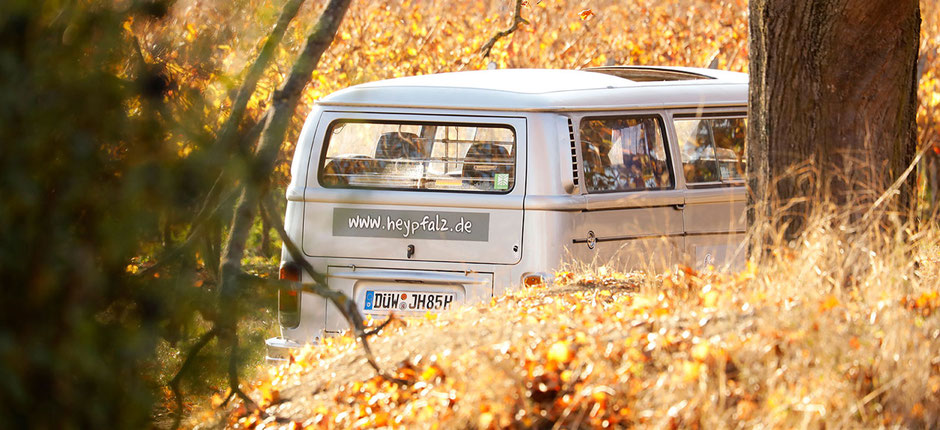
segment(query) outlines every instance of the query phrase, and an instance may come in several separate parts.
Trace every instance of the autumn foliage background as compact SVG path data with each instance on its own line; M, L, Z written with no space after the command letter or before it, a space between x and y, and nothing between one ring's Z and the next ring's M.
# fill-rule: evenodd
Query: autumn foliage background
M610 1L531 0L523 8L523 16L530 23L496 44L490 56L484 59L478 51L494 33L508 26L514 2L493 0L453 2L418 0L353 2L336 39L317 67L312 84L307 87L282 154L279 183L286 186L290 154L304 119L315 100L337 90L360 83L405 76L488 68L580 68L609 65L668 65L718 68L746 73L748 60L747 2L742 0L713 1L687 0L617 2ZM167 19L140 23L130 19L125 26L138 39L147 60L165 65L168 80L178 89L168 95L181 111L203 118L207 124L220 125L242 77L278 13L282 2L253 0L229 2L211 1L177 1ZM923 145L936 144L940 126L940 56L940 25L936 0L922 0L922 30L918 121ZM282 81L324 3L309 1L294 21L249 106L256 118L265 109L274 89ZM930 152L921 170L920 197L929 202L939 201L938 149ZM191 106L186 95L205 99L205 105ZM184 155L192 149L185 138L178 142Z
M559 271L560 288L528 290L497 299L494 304L422 321L401 322L375 340L384 366L412 384L392 387L366 373L349 338L335 339L332 347L298 356L295 364L269 375L262 369L251 393L268 410L302 424L332 427L449 423L470 427L541 425L549 420L582 425L627 424L730 426L765 423L789 427L820 422L836 426L937 425L940 415L938 349L937 234L914 225L906 238L880 236L867 227L864 247L837 227L844 221L836 211L821 215L802 242L782 244L774 259L757 262L744 274L715 275L678 268L666 274L626 275L606 266ZM13 0L0 5L0 178L6 203L0 208L4 321L0 331L0 428L32 423L39 427L140 427L151 419L163 426L174 399L165 388L195 336L213 317L218 249L225 232L226 203L221 204L215 243L206 243L176 273L147 273L162 248L184 237L201 198L220 170L237 179L246 169L245 157L221 157L210 147L248 70L285 0L201 0L86 2L64 5ZM529 0L522 14L530 23L497 44L488 59L478 52L491 35L508 25L513 3L495 0L450 2L393 0L352 3L336 39L319 64L284 144L275 183L286 186L289 161L304 117L318 97L357 83L402 76L494 67L578 68L614 64L705 66L747 72L747 2L739 1L676 0L599 1ZM940 180L940 9L934 0L921 1L923 15L918 122L924 157L917 171L923 224L935 224ZM282 82L325 2L308 0L290 26L249 105L242 132L249 133ZM247 315L241 366L255 368L261 340L273 327L273 290L254 289L239 296ZM206 397L186 405L195 425L216 412L210 394L221 386L222 350L205 352L184 390ZM260 276L272 275L278 244L258 222L247 265ZM463 328L470 340L448 358L436 339L441 330ZM228 402L222 421L252 427L268 418ZM481 386L477 373L504 384ZM473 321L494 328L482 335ZM405 330L414 343L402 349ZM343 378L321 379L335 371Z

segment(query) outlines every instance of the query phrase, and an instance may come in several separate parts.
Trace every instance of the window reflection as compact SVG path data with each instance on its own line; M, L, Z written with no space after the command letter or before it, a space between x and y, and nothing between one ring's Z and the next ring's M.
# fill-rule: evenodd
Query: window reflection
M682 159L683 173L688 184L694 186L698 184L709 184L732 183L740 185L743 180L746 169L745 147L746 141L746 118L727 118L713 119L691 118L675 120L675 127Z
M614 117L610 118L586 118L581 121L580 132L586 184L589 192L634 191L671 188L673 184L669 169L661 123L658 117Z
M321 165L319 177L323 186L333 188L376 188L463 191L505 193L513 189L515 181L515 134L509 126L461 124L341 121L332 125L326 141L326 154Z

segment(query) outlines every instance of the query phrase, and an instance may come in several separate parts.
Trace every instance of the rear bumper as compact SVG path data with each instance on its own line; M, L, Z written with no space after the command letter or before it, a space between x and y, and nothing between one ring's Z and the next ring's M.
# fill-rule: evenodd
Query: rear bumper
M290 355L300 349L303 345L294 341L280 337L274 337L266 340L266 355L265 360L267 364L274 365L279 365L289 362Z

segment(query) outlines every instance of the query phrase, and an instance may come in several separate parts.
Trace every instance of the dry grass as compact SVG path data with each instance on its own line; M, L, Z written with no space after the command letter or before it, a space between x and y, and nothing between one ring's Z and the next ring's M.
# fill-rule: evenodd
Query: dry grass
M560 286L529 289L494 299L492 303L399 323L375 338L373 347L382 365L409 383L402 386L372 375L355 343L348 336L302 352L291 365L276 369L256 384L255 398L262 399L270 424L338 428L387 426L410 428L593 428L634 426L723 428L732 427L937 427L940 423L940 235L935 230L890 236L873 227L863 229L835 216L816 217L801 240L775 246L776 252L737 274L697 273L685 267L654 276L618 273L602 267L591 273L559 272ZM266 420L241 409L228 419L230 424L249 428Z

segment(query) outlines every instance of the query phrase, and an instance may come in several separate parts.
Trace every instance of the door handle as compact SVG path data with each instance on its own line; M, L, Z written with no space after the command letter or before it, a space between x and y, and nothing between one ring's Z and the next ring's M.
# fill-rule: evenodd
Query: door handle
M686 206L685 203L680 203L682 204L677 204L673 205L673 208L676 210L684 210Z

